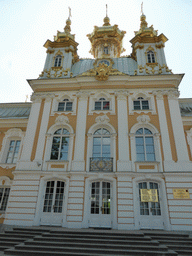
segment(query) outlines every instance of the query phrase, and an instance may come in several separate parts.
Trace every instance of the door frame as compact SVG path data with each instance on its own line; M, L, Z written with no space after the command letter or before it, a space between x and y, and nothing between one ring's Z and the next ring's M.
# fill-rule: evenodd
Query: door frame
M171 228L168 211L168 205L166 193L166 189L164 179L160 177L156 177L156 176L152 174L148 175L150 174L146 175L140 175L140 177L134 178L133 179L133 192L134 208L135 228L136 230L141 229L140 224L140 207L138 195L138 183L143 182L155 182L159 184L160 185L159 192L161 200L161 211L162 215L161 215L163 220L164 230L171 230Z
M82 228L89 228L90 214L90 210L91 202L90 198L91 192L91 186L92 182L110 182L112 186L111 187L111 196L112 202L111 217L112 223L111 228L113 229L117 229L117 209L116 190L116 179L111 177L107 177L107 175L101 174L97 174L97 176L86 178L85 183L85 194L84 201L85 199L84 208L84 213L82 225Z
M41 178L39 186L38 196L34 219L33 224L34 226L38 226L41 225L41 217L43 213L44 197L47 181L61 181L65 183L64 189L64 193L63 210L63 214L62 227L66 227L67 223L66 219L67 213L68 192L69 184L69 178L65 177L60 177L62 176L55 174L57 175L52 175L46 176Z

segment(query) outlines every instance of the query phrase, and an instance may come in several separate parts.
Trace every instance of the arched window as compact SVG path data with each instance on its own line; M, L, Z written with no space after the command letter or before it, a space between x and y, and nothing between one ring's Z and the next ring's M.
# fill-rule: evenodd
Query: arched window
M155 161L155 157L154 142L153 135L151 131L149 129L145 128L141 128L137 130L135 134L136 148L136 160L139 161Z
M65 99L61 102L59 102L58 107L58 111L72 111L72 108L73 102L69 101L69 99Z
M109 54L109 52L108 47L104 47L104 54Z
M57 55L55 58L54 68L55 67L60 67L61 66L62 56L61 55Z
M138 97L136 101L135 99L133 102L134 108L134 110L148 110L149 108L149 101L144 99L143 97Z
M155 63L155 55L153 51L148 51L147 53L147 57L148 63Z
M111 144L110 133L107 129L103 128L99 128L101 129L96 130L93 136L93 155L92 153L93 158L96 157L100 157L107 158L111 156L111 152L110 145Z
M56 130L53 136L52 146L51 153L51 160L68 160L68 156L69 140L69 136L70 134L68 130L64 128L59 128L61 129Z
M101 98L97 101L95 101L95 110L109 110L110 108L110 102L108 101L104 98Z

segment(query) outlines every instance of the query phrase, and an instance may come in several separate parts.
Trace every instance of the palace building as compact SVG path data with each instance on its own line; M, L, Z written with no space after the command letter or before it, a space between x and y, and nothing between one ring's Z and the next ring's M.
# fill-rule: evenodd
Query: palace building
M102 26L95 26L93 32L87 36L91 44L92 59L80 59L77 50L78 45L71 31L71 21L69 16L63 32L58 31L53 41L47 40L44 45L47 55L43 70L38 79L27 80L33 91L31 102L21 103L4 103L0 105L0 223L11 225L31 226L50 225L71 228L86 228L93 227L132 230L147 229L178 230L192 230L192 98L180 99L178 89L184 74L173 74L166 62L164 49L167 38L163 33L159 35L153 26L149 26L143 13L140 18L140 27L131 40L132 52L129 56L121 56L124 50L123 41L126 32L111 24L107 15Z

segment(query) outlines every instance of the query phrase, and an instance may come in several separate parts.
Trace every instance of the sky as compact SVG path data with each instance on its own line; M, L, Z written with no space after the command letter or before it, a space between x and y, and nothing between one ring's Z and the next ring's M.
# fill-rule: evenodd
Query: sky
M130 40L134 37L134 31L139 30L140 25L141 5L142 1L136 0L107 0L68 0L0 0L0 86L1 90L0 97L0 102L19 102L30 101L30 97L32 91L26 79L37 79L43 69L46 57L46 50L43 46L47 39L53 41L53 36L57 34L57 30L62 31L69 14L68 6L71 8L72 18L71 33L76 35L75 40L79 43L78 50L78 54L80 58L93 58L89 52L91 45L86 35L92 32L95 25L99 26L103 26L103 19L106 15L106 4L108 4L108 14L111 25L117 24L120 29L127 32L124 37L123 46L126 50L122 55L128 55L132 52ZM149 26L153 25L154 29L160 34L162 33L169 39L166 43L164 47L167 64L174 74L185 74L179 88L180 92L180 98L192 98L192 72L191 68L192 52L192 0L143 0L143 10Z

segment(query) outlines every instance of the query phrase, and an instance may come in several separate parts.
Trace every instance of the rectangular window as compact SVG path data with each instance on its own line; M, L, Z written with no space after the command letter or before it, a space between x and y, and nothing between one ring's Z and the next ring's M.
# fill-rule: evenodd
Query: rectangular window
M20 142L22 141L19 140L11 140L10 143L8 152L7 156L6 163L16 163L18 156L20 146Z
M72 106L73 102L59 102L58 107L58 111L72 111Z
M10 188L8 188L0 187L0 211L5 211L6 209L9 196Z

